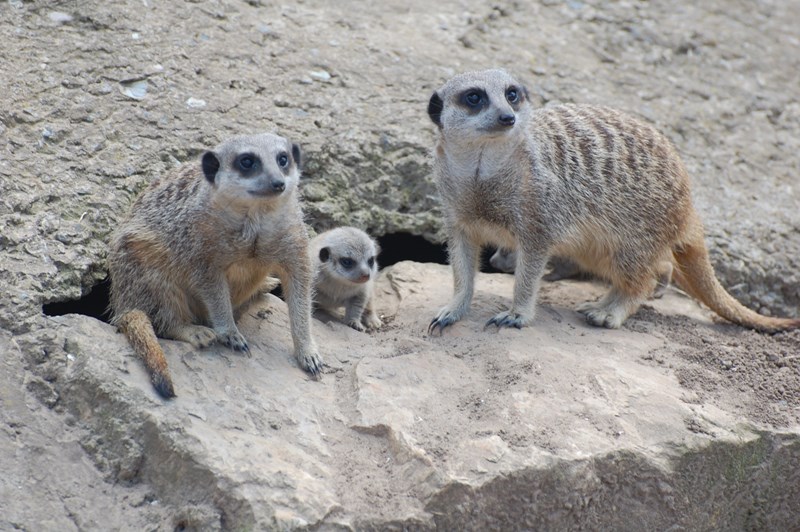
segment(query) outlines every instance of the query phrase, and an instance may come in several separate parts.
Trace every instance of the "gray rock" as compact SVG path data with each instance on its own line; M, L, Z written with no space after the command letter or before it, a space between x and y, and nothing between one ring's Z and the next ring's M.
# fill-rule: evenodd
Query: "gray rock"
M382 529L402 526L420 529L553 528L625 529L712 528L741 529L755 523L766 529L791 529L800 525L796 508L800 433L795 429L800 396L787 396L791 429L775 426L768 413L780 404L740 391L741 382L723 384L699 402L703 387L691 378L692 372L727 371L717 363L719 356L753 358L750 350L721 349L705 367L697 359L704 349L730 335L735 326L712 324L703 310L674 290L632 318L631 326L615 331L592 329L569 306L573 300L599 295L603 287L573 280L546 285L536 324L522 330L483 330L485 318L509 303L514 278L504 274L480 274L473 312L438 338L423 334L434 309L450 297L448 267L402 262L384 271L377 286L378 308L388 325L373 335L356 332L334 318L314 322L314 332L327 364L322 381L311 381L292 358L286 305L273 296L242 319L239 327L251 343L252 359L218 346L198 351L181 342L163 341L179 397L170 401L160 400L124 337L99 321L78 314L52 318L52 332L23 334L18 343L33 374L25 393L62 412L81 440L75 458L90 458L109 483L129 485L158 503L159 508L122 506L118 519L155 517L198 529ZM32 526L42 516L13 505L3 513L9 522ZM758 336L774 348L787 341L800 348L800 334L781 339ZM57 445L43 441L42 454L58 463ZM671 333L680 319L693 324ZM63 489L60 474L50 489Z

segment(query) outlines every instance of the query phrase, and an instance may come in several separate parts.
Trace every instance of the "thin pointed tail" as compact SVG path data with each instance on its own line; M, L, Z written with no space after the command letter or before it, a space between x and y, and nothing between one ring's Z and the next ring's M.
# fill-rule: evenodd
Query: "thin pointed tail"
M673 250L673 256L676 263L673 273L673 277L677 284L688 293L705 304L712 310L722 317L741 326L764 332L775 332L800 328L800 319L779 318L763 316L745 307L730 295L722 286L716 278L702 236L702 230L697 230L688 242L680 245Z
M145 313L139 310L133 310L124 314L118 321L119 329L125 334L137 355L143 360L152 383L159 394L163 397L168 399L176 396L165 356L161 347L158 342L151 321Z

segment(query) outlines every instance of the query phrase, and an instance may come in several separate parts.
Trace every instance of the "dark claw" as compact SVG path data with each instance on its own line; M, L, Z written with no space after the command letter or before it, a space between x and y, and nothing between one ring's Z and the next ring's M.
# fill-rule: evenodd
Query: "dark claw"
M251 355L250 349L248 343L243 339L237 341L236 337L226 336L222 341L223 344L228 347L237 352L243 352L246 356L250 357Z
M314 380L319 381L320 381L322 377L321 372L321 367L315 363L311 366L307 368L306 369L306 370L311 376Z
M504 327L513 327L521 330L521 324L519 318L513 318L509 316L504 316L501 320L496 316L486 322L484 329L491 325L495 325L498 329Z
M439 336L442 336L444 329L449 326L455 322L450 318L442 318L436 317L430 322L428 329L428 334L432 337L438 328Z

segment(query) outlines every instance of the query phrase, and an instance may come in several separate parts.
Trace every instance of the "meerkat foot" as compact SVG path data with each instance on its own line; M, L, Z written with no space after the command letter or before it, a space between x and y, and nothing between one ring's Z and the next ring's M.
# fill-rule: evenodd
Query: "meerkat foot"
M235 351L243 352L247 356L251 355L249 347L245 339L238 330L233 330L218 334L217 338L220 343L229 347Z
M168 332L163 337L190 343L194 348L205 348L217 341L217 335L213 329L204 326L196 325L186 325Z
M368 314L363 317L362 321L366 328L366 329L371 330L379 329L383 324L382 320L375 314Z
M312 351L304 353L296 353L296 358L300 366L315 379L318 380L321 378L321 372L323 363L316 351Z
M348 322L347 325L352 328L360 332L364 332L367 328L362 324L360 320L355 319Z
M584 314L588 323L595 326L613 329L618 329L631 313L639 307L640 299L622 296L618 293L612 292L598 302L589 302L582 304L577 308L578 312Z
M520 314L510 311L506 311L498 314L486 322L484 328L494 325L498 328L509 327L520 329L525 325L530 322L529 318L527 319Z
M444 307L439 313L430 323L428 327L428 334L433 335L438 330L440 337L443 333L444 329L461 319L461 313L451 310L447 307Z
M619 312L620 309L592 308L594 309L586 309L582 311L585 316L588 323L598 327L603 327L611 329L615 329L619 328L627 316L625 312Z

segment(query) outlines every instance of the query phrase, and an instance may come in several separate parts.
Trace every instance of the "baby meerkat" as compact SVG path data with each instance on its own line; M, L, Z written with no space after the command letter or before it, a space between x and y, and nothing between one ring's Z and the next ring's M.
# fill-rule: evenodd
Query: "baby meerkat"
M374 283L378 273L377 257L379 253L379 245L363 231L353 227L340 227L324 232L312 239L310 246L311 254L316 266L314 302L319 307L330 311L345 306L345 323L358 331L378 328L383 324L373 308L373 295Z
M434 171L443 204L455 290L454 298L430 323L429 332L441 331L464 316L470 306L481 246L488 244L517 251L512 308L491 318L486 325L518 328L532 322L540 280L550 255L572 259L580 268L612 282L611 291L599 301L579 306L590 324L617 329L652 291L663 262L673 265L673 281L721 316L737 324L762 331L778 331L800 327L800 320L766 317L744 307L724 290L715 276L703 238L703 226L692 205L688 175L673 145L652 126L616 110L591 105L561 105L533 110L525 87L503 70L492 70L456 75L431 96L428 107L429 116L438 127L438 140L434 154Z
M233 137L204 154L198 163L186 164L153 183L143 192L111 238L109 257L112 320L128 338L138 355L143 359L156 390L167 399L176 395L165 357L155 337L185 341L200 349L216 342L249 354L249 346L235 324L234 315L258 296L265 287L274 285L271 274L277 275L285 291L296 358L303 369L318 377L322 363L311 335L311 295L313 272L308 250L309 241L296 191L300 173L300 148L279 135L265 134Z

